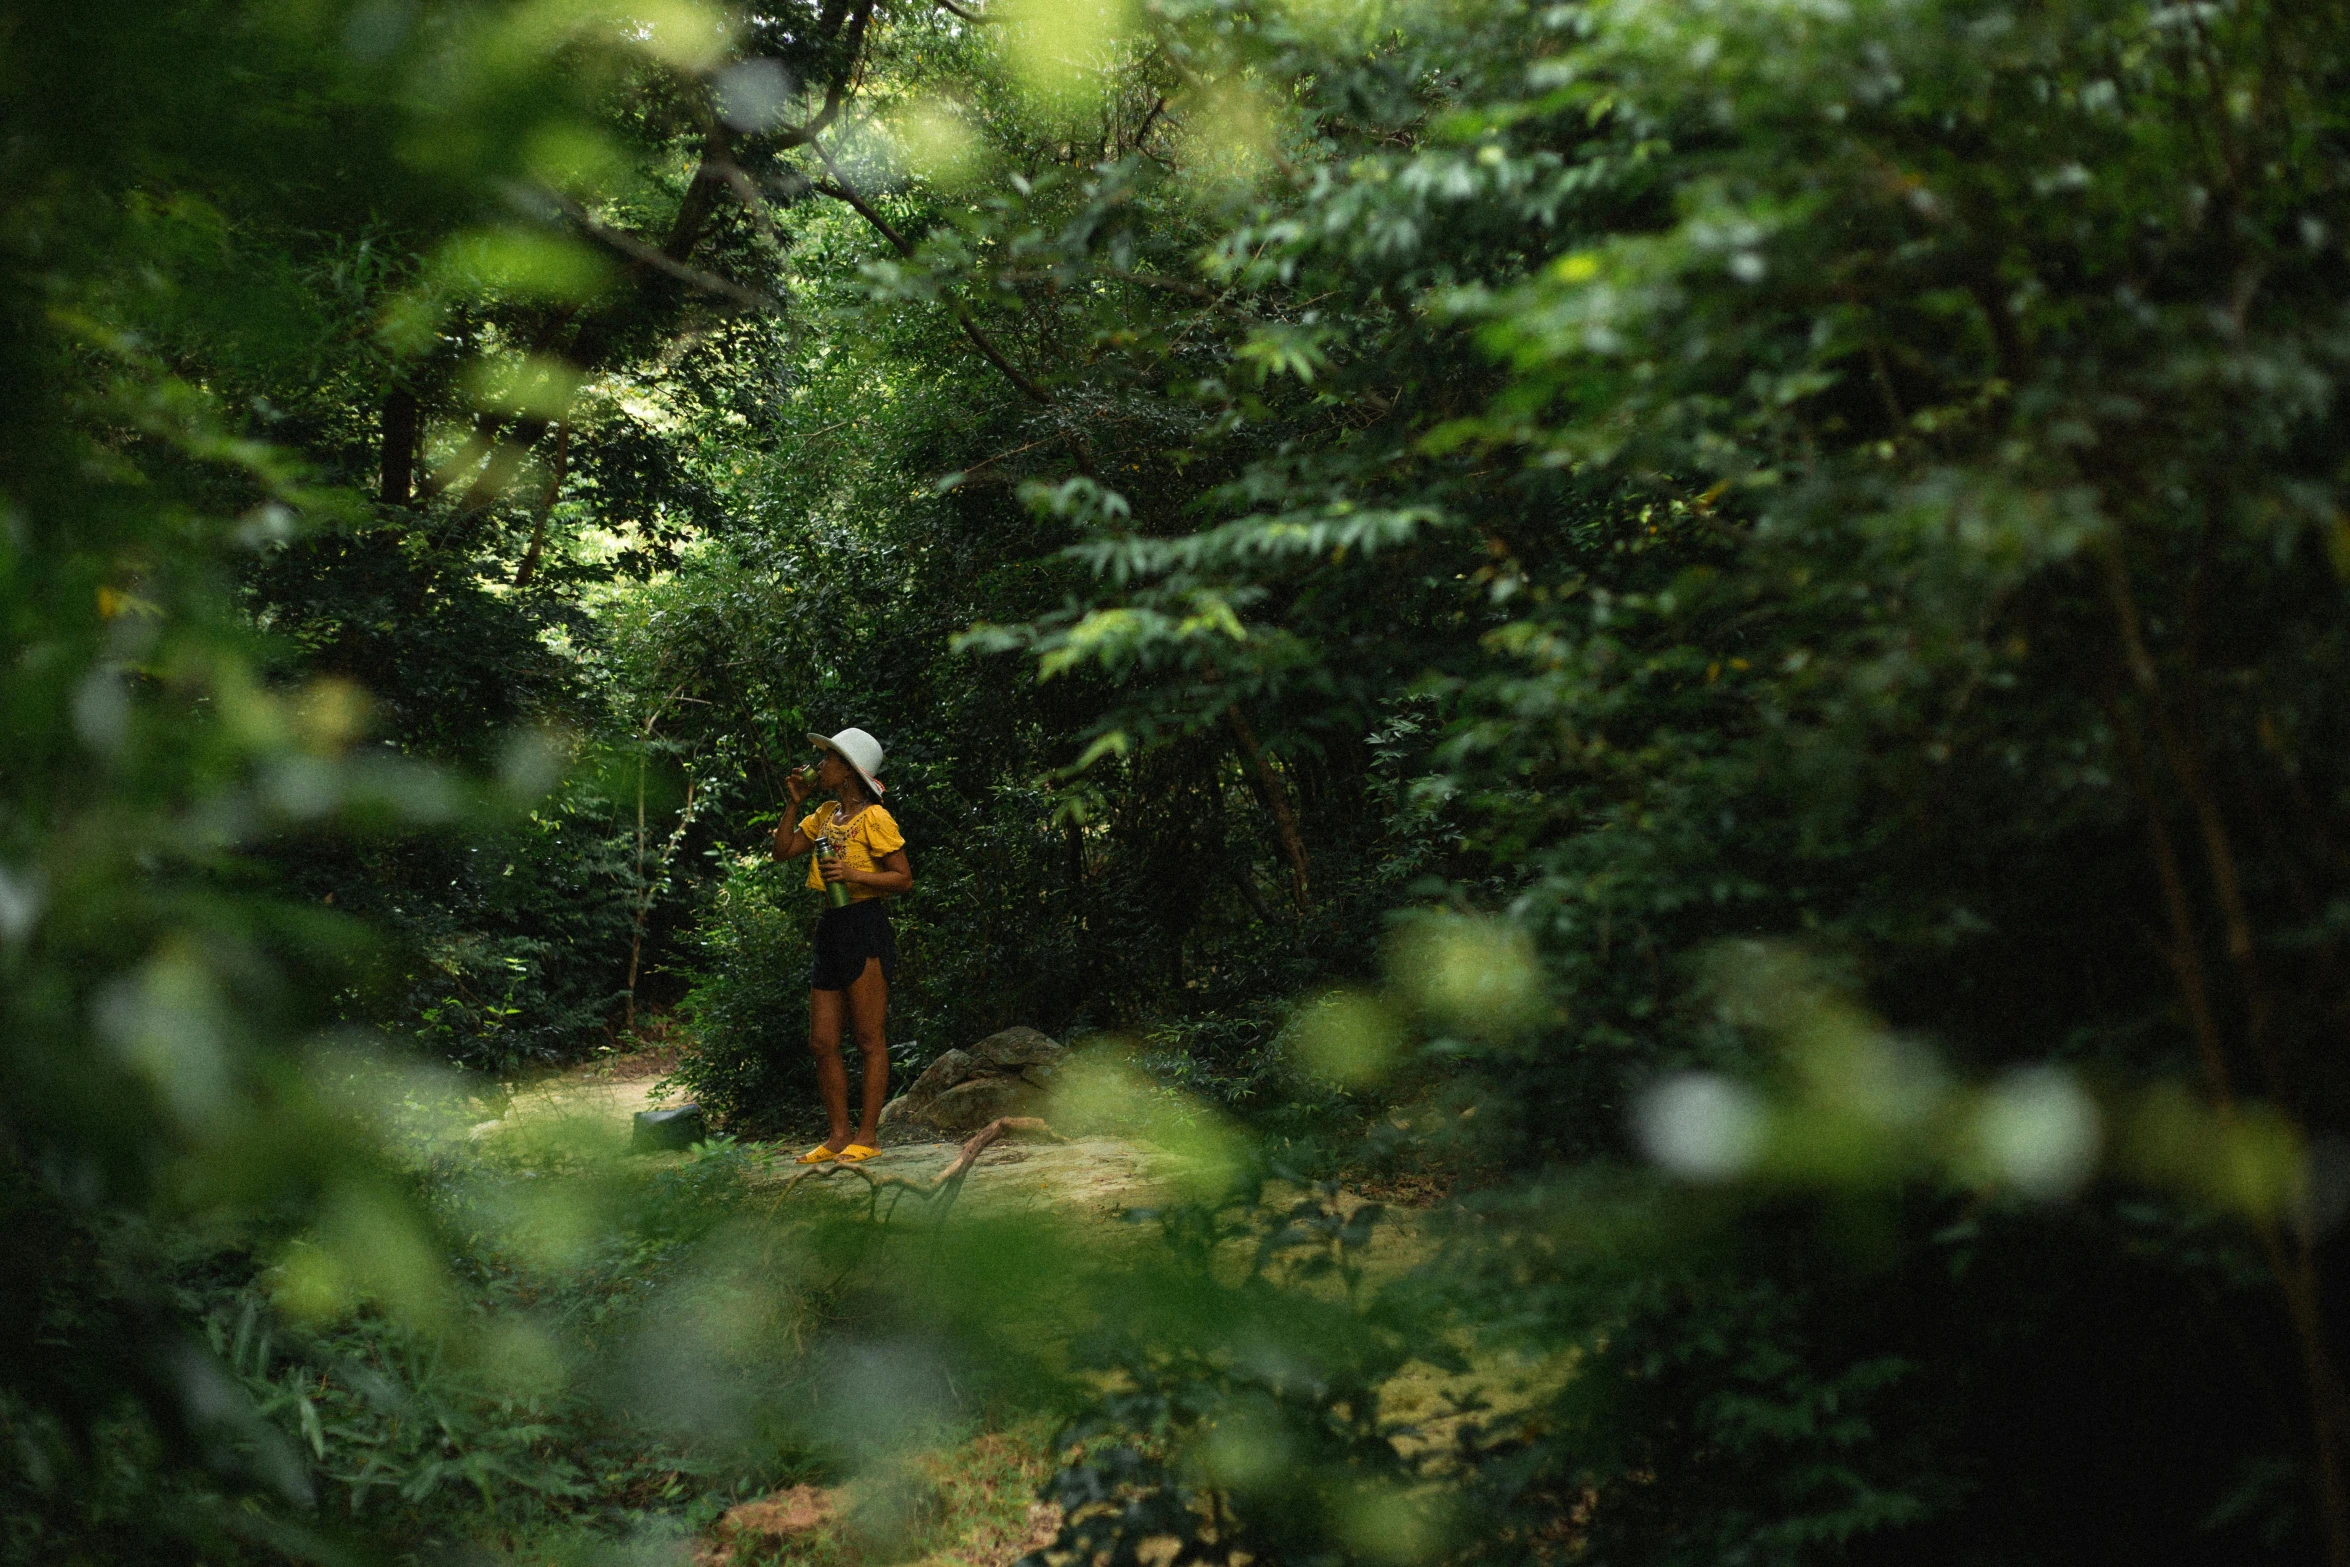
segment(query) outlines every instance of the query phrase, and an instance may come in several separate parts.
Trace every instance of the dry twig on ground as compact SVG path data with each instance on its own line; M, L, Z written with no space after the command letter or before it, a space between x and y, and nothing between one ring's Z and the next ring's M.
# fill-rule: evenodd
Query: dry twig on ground
M943 1222L981 1152L1011 1133L1023 1133L1056 1142L1068 1141L1040 1117L1013 1116L996 1118L965 1141L954 1158L932 1176L921 1178L868 1170L861 1164L830 1162L810 1166L791 1177L776 1198L776 1209L808 1180L831 1180L835 1175L849 1174L868 1183L869 1216L884 1190L894 1192L890 1215L906 1193L926 1202L937 1200L934 1218Z

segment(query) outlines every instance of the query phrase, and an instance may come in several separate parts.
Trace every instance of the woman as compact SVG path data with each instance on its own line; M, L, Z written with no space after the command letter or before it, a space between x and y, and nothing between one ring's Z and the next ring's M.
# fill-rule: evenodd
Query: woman
M787 783L792 802L775 836L775 857L785 861L827 846L810 867L807 885L815 891L845 883L850 902L825 908L818 921L811 985L810 1042L831 1134L797 1162L861 1162L877 1153L878 1119L887 1094L889 1071L885 1024L888 991L897 956L885 902L913 885L902 832L880 802L883 747L862 729L848 728L831 737L808 735L822 752L812 781L805 771L794 771ZM844 1014L853 1027L863 1064L860 1117L853 1131L848 1117L846 1075L840 1048ZM801 819L801 806L819 788L836 796Z

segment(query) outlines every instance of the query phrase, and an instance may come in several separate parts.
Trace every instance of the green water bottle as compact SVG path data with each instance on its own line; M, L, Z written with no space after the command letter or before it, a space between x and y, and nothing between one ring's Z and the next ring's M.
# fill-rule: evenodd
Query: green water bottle
M826 891L834 908L846 908L851 901L849 886L845 881L826 882ZM829 838L820 837L815 841L814 852L820 861L829 861L837 857L840 851Z

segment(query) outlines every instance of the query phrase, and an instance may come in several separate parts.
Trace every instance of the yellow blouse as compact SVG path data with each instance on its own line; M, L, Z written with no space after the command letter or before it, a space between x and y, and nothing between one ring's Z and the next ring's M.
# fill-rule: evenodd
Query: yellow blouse
M831 843L849 869L866 872L879 869L878 861L904 847L905 839L891 814L879 804L871 804L846 821L840 821L838 802L827 801L809 814L801 823L800 832L812 842L821 838ZM863 901L886 895L859 883L848 883L851 901ZM822 891L825 885L817 858L812 855L806 884L809 889Z

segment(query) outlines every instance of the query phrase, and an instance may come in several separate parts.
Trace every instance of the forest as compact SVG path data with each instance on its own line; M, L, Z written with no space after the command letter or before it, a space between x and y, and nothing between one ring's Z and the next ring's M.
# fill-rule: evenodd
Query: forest
M0 1563L640 1567L1793 1567L2350 1560L2350 406L2350 9L2263 0L0 0L0 1388ZM873 1166L793 1162L823 1128L808 990L824 896L775 846L815 736L868 730L911 865L880 1065L899 1101ZM924 1106L993 1060L997 1111L975 1138ZM690 1107L686 1146L648 1149L635 1114Z

